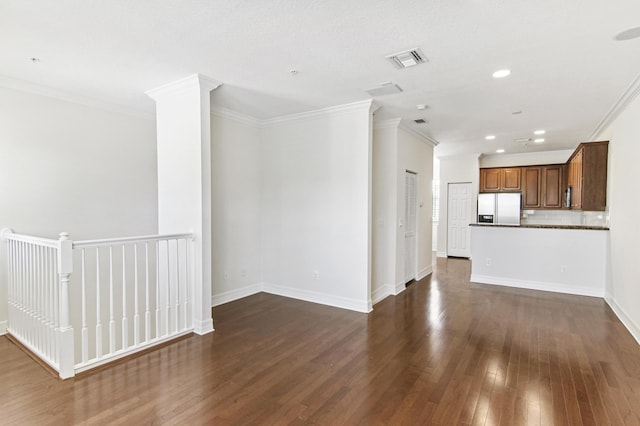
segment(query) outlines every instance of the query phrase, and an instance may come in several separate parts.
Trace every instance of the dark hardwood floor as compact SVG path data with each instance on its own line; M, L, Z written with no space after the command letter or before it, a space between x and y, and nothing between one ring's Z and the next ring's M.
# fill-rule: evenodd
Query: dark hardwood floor
M214 309L216 332L206 336L192 336L156 351L65 382L54 378L4 337L0 338L0 424L319 424L370 424L589 425L640 425L640 347L601 299L469 284L469 261L458 259L438 259L434 275L412 285L401 295L383 300L367 315L266 294L255 295Z

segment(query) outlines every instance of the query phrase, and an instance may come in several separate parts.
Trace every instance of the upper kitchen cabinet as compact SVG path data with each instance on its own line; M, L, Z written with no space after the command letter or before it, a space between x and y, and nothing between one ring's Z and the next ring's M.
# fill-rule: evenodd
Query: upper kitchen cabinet
M571 208L589 211L604 211L606 207L607 168L608 150L608 141L601 142L581 143L568 160L566 174L567 186L571 188Z
M560 164L559 165L527 166L522 168L522 207L525 209L558 209L562 208L564 165Z
M542 208L549 209L559 209L563 207L563 193L565 169L565 165L549 165L541 168L542 185L541 189L542 201Z
M521 191L521 168L517 168L486 168L480 169L480 192Z

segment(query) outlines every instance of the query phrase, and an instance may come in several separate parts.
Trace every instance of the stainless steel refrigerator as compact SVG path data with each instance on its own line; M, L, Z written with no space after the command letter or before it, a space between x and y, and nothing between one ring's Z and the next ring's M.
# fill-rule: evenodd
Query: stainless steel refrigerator
M487 223L513 225L520 225L521 207L521 193L480 193L478 196L478 223Z

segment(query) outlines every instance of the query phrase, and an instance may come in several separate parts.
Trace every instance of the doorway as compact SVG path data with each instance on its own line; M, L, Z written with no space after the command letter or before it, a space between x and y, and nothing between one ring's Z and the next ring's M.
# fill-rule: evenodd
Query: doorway
M410 171L406 171L405 176L405 259L404 278L405 284L414 280L416 276L417 260L417 216L416 212L417 206L417 174Z
M470 258L470 229L469 225L472 220L473 211L472 206L472 183L448 183L448 190L447 234L447 256L462 257Z

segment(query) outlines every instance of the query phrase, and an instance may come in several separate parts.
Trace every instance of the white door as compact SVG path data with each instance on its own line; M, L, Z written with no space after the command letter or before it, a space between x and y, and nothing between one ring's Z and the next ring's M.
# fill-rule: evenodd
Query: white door
M407 171L405 174L405 263L405 273L404 275L406 283L414 279L416 275L417 241L417 217L416 213L417 195L417 174Z
M470 229L469 225L472 220L473 211L472 204L472 183L450 183L448 186L448 204L447 225L448 229L447 236L447 256L470 257Z

